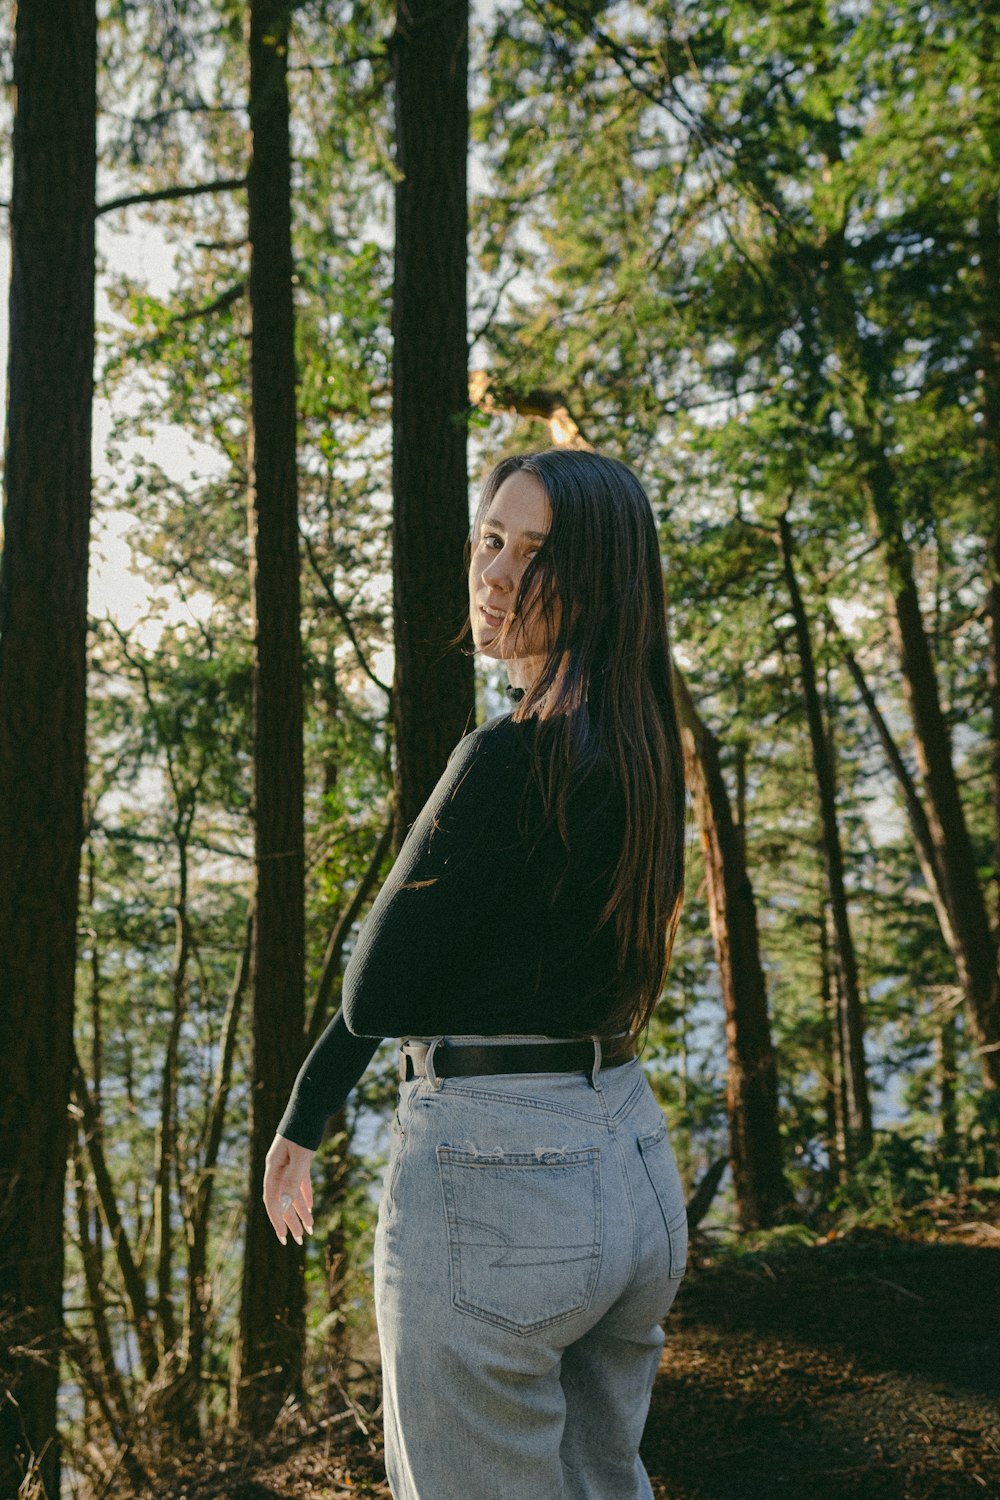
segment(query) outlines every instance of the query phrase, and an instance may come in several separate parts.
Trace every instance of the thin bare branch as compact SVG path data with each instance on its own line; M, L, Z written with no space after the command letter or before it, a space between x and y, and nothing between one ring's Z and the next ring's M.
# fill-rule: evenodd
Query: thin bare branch
M145 1284L137 1266L120 1212L101 1144L96 1113L77 1054L74 1047L72 1083L73 1093L81 1113L84 1139L93 1174L102 1215L116 1253L127 1300L130 1308L146 1379L154 1379L159 1363L149 1310Z
M300 531L310 565L326 596L342 624L357 657L360 666L367 677L388 696L391 704L392 688L380 680L369 665L347 613L319 565L310 539L305 531Z
M351 900L336 922L329 939L307 1026L307 1044L310 1048L318 1038L328 1018L330 998L338 972L344 946L349 932L371 892L391 843L394 819L390 818L380 837L366 871L356 887Z
M241 189L246 186L246 177L217 179L203 184L179 185L168 188L138 192L121 196L97 205L95 211L96 217L127 207L181 199Z

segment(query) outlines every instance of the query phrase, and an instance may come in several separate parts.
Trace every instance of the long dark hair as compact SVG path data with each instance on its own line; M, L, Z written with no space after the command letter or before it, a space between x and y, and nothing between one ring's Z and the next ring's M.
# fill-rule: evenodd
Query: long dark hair
M614 920L619 958L620 1001L608 1019L609 1030L641 1031L648 1022L663 985L683 896L684 822L683 757L673 698L667 618L656 526L650 501L637 478L624 463L588 450L554 449L503 459L485 481L473 528L473 541L501 483L518 470L535 476L543 485L553 513L549 533L523 574L508 631L528 612L539 610L547 624L548 650L541 672L513 711L516 721L536 717L535 772L542 789L546 813L567 840L566 804L574 787L600 766L608 769L623 801L625 838L600 923Z

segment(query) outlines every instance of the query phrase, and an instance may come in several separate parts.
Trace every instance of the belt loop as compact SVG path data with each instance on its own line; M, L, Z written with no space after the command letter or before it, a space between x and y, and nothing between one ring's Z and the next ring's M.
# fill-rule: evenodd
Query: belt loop
M439 1044L444 1039L439 1037L429 1043L424 1061L427 1079L433 1089L437 1091L441 1088L442 1080L438 1078L434 1069L433 1061L435 1052Z
M591 1075L592 1086L599 1091L601 1087L599 1076L602 1060L602 1048L600 1039L596 1037L593 1038L594 1054L594 1060Z

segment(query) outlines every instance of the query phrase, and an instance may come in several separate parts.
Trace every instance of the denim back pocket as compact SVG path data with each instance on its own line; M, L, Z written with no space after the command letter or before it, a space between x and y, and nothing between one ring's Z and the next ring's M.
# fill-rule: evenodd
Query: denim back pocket
M600 1153L597 1147L567 1152L475 1154L439 1145L437 1153L450 1249L452 1301L455 1308L519 1334L529 1334L586 1310L592 1300L600 1265L602 1238Z
M686 1207L682 1185L664 1124L663 1125L649 1135L639 1138L638 1144L644 1165L660 1209L669 1244L669 1274L671 1278L680 1278L685 1274L688 1245L688 1231Z

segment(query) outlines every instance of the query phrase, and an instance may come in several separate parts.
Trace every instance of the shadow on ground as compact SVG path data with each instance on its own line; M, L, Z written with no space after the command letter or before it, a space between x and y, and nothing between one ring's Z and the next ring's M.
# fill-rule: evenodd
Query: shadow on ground
M691 1274L667 1326L668 1338L642 1450L659 1500L775 1500L786 1495L815 1500L923 1500L1000 1493L1000 1250L949 1244L924 1244L867 1233L844 1242L728 1261Z
M690 1272L667 1325L667 1340L642 1448L656 1500L951 1500L1000 1494L1000 1249L913 1242L884 1235L855 1235L848 1240L816 1248L789 1247L763 1255L726 1258ZM161 1475L142 1500L389 1500L378 1432L378 1392L372 1388L363 1411L343 1413L280 1445L257 1444L217 1459L202 1452Z

